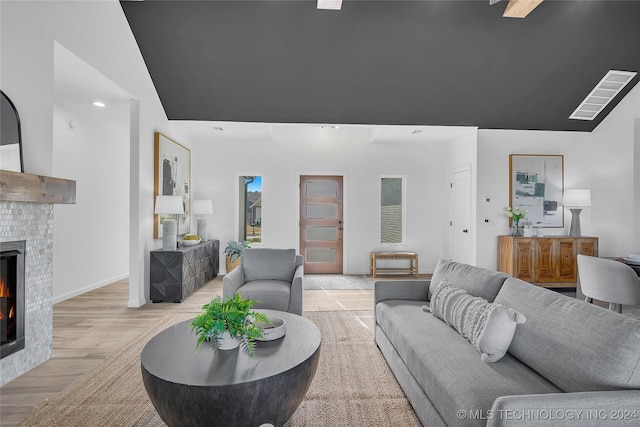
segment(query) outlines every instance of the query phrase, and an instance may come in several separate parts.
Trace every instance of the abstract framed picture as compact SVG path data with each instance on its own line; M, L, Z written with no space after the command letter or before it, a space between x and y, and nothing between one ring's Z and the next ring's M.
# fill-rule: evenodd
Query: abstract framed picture
M191 153L189 149L160 133L154 132L154 191L155 195L181 196L184 204L184 214L178 216L178 235L190 233L191 163ZM162 224L165 218L173 218L172 215L155 214L154 219L154 239L162 238Z
M528 210L526 220L531 222L533 227L564 227L564 211L562 203L564 176L562 155L544 155L510 154L510 204L511 208L519 207L521 211Z

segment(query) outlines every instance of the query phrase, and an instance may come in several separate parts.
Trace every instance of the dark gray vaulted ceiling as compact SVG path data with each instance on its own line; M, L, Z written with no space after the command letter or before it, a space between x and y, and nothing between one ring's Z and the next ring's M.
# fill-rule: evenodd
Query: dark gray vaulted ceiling
M376 1L344 0L341 11L316 10L315 1L144 1L123 1L121 3L169 119L215 121L405 125L466 125L489 129L530 129L591 131L639 80L638 75L594 121L569 120L569 116L609 69L640 72L640 1L544 1L525 19L501 17L508 0L490 6L488 1Z

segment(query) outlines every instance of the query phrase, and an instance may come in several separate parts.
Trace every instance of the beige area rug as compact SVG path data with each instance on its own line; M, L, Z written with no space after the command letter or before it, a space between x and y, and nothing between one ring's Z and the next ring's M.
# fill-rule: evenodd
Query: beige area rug
M322 342L320 362L312 384L303 402L286 425L287 427L310 426L420 426L420 423L373 340L371 311L342 311L338 312L309 312L304 315L318 325L322 335ZM169 326L190 318L192 313L168 314L157 324L58 395L34 410L20 425L29 426L165 426L149 400L143 385L139 357L144 345L155 335Z

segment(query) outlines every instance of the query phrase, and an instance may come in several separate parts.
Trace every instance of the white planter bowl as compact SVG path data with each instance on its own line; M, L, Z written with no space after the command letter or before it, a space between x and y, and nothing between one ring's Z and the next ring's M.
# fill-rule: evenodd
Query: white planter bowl
M258 322L255 324L259 327L263 328L263 332L264 338L262 339L258 338L257 341L272 341L281 338L285 335L286 331L286 323L284 319L276 317L271 317L270 319L273 324Z
M231 338L229 332L224 331L218 340L218 349L223 350L231 350L239 347L240 342L234 338Z

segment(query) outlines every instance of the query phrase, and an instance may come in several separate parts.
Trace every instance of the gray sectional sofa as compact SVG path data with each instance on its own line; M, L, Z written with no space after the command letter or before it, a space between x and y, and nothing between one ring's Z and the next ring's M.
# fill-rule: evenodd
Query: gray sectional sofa
M375 340L424 426L573 426L640 425L640 321L531 284L498 272L449 261L439 261L431 281L377 281L374 286ZM517 326L506 355L494 363L484 362L472 344L452 327L425 310L437 286L444 280L476 296L515 310L526 317L526 322Z

